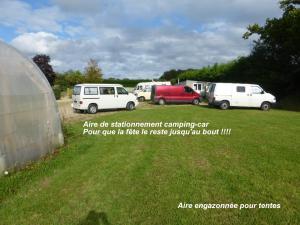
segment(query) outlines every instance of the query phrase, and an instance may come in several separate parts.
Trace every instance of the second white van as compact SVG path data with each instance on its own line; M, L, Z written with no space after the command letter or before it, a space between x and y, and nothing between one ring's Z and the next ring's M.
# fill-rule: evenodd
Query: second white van
M138 100L142 102L143 101L152 99L151 98L151 94L152 86L155 85L171 85L171 82L167 81L153 81L151 82L144 82L138 83L134 89L133 93L137 96Z
M227 109L232 106L233 107L253 107L260 108L263 110L269 110L271 107L271 105L276 103L276 98L271 94L264 91L259 85L255 84L230 83L229 83L212 83L209 89L208 96L209 104L212 105L218 106L222 109Z
M91 114L95 114L98 110L105 109L114 109L125 108L128 110L134 110L138 103L136 96L126 90L122 85L118 84L76 84L73 89L72 102L72 106L75 111L86 111Z

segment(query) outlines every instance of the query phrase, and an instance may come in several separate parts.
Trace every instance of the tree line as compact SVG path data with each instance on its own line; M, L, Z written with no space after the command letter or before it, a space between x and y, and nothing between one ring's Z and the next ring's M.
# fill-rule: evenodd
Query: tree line
M246 32L243 36L244 40L255 34L259 37L254 43L254 47L249 55L244 57L240 57L230 62L226 63L216 64L198 69L176 70L172 70L164 72L160 79L172 80L173 83L176 83L178 79L183 80L189 79L194 80L213 81L234 82L257 83L261 85L267 90L271 91L280 98L295 93L299 94L300 66L300 17L299 0L284 0L279 2L281 8L283 12L282 16L278 18L267 19L264 26L260 26L257 24L249 25Z
M197 69L178 70L174 69L164 72L159 79L171 81L173 83L187 79L194 80L220 82L232 82L255 83L262 85L267 90L275 94L279 99L285 96L295 93L299 94L300 66L300 0L282 0L279 3L283 15L279 18L268 18L263 26L257 24L249 25L246 33L242 36L245 40L253 35L257 35L258 39L254 41L254 45L251 52L248 56L241 57L226 63L217 63ZM140 82L150 80L130 79L120 79L112 78L104 79L102 72L96 61L92 59L88 62L87 66L83 72L79 71L68 71L64 73L55 74L50 64L50 57L45 55L38 55L32 59L45 74L51 86L58 85L62 91L79 83L119 83L131 88Z

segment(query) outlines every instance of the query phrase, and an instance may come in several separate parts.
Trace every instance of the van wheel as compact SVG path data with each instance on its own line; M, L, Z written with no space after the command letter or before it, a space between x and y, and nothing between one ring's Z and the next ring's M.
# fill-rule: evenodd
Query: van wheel
M200 103L199 99L194 99L192 102L193 105L198 105Z
M98 110L97 105L95 104L90 104L88 107L88 113L91 114L96 114Z
M163 99L159 99L158 103L160 104L158 105L165 105L165 100Z
M222 101L220 105L220 108L223 110L225 110L229 108L229 106L230 106L228 101Z
M145 97L141 96L143 97L140 97L138 98L139 102L144 102L145 101Z
M132 102L128 102L126 108L126 109L130 111L134 109L135 107L134 103Z
M271 106L269 102L263 102L261 105L261 109L264 111L266 111L270 110Z

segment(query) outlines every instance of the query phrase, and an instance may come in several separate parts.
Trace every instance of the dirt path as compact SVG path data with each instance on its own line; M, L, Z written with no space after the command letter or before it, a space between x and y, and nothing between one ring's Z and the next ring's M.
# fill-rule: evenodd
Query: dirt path
M71 106L72 100L70 99L65 98L57 101L60 113L61 118L63 123L72 123L70 122L89 120L94 118L96 117L110 115L112 114L125 112L126 110L103 111L98 112L96 115L94 115L86 113L77 113L73 112L73 110ZM152 104L147 102L140 102L138 106L137 105L137 109L141 109L145 110L152 109L157 107L161 107L162 106ZM169 105L166 107L172 107L176 106L177 107L182 105ZM202 102L201 105L203 104Z
M80 121L87 120L95 118L95 116L100 117L98 116L102 116L111 115L112 114L125 112L127 110L121 110L105 111L101 111L94 115L86 113L77 113L73 112L73 110L71 106L72 100L70 99L62 99L57 101L60 114L61 118L63 123L68 123L76 121ZM144 102L145 103L140 103L137 108L139 109L143 108L144 109L149 109L155 107L154 105Z

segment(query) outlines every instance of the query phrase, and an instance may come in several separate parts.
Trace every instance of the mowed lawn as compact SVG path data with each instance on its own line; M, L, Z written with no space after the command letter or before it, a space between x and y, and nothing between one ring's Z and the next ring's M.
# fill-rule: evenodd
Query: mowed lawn
M231 136L188 136L184 137L146 136L82 136L82 121L66 126L67 138L65 147L61 148L59 154L35 164L26 169L4 177L0 178L0 225L15 224L112 224L128 225L139 224L239 224L299 224L300 196L300 112L273 110L266 112L254 109L235 109L224 111L203 106L173 105L171 106L156 106L151 109L139 109L131 112L123 111L105 116L95 115L95 121L136 121L140 122L157 121L171 122L182 121L210 122L209 128L232 128ZM192 203L272 203L281 204L281 209L178 209L179 202Z

